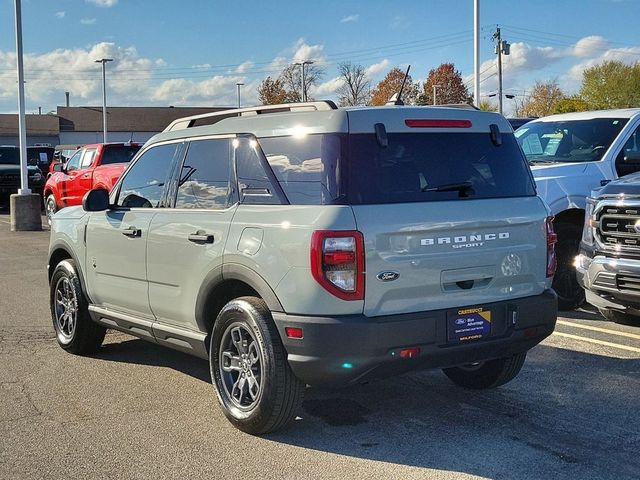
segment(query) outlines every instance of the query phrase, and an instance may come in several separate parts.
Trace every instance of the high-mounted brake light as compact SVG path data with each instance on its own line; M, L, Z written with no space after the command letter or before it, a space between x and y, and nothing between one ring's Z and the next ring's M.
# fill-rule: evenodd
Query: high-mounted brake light
M554 218L555 217L551 216L546 218L545 225L547 244L547 253L546 276L549 278L554 276L556 270L557 262L555 250L555 245L558 239L557 235L554 231L553 222Z
M436 119L406 119L404 124L408 127L413 128L471 128L473 123L469 120Z
M311 269L313 277L322 287L335 296L344 300L362 300L364 296L364 241L362 233L358 231L316 231L312 233L311 250Z

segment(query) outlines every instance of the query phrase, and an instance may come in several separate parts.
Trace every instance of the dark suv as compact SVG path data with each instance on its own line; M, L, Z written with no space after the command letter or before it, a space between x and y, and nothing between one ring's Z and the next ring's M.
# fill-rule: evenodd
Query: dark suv
M15 146L0 146L0 204L7 203L10 195L17 192L21 185L20 170L20 149ZM28 165L28 184L33 193L42 194L45 178L40 168L36 165Z

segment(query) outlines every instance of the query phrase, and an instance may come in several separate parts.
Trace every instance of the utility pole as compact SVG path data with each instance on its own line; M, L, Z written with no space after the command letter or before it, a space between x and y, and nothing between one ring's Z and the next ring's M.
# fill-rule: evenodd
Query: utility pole
M301 66L301 71L302 93L302 102L306 102L307 100L306 84L305 75L305 65L310 65L314 63L313 61L306 60L302 62L295 63L296 66Z
M498 79L498 96L499 112L502 116L503 112L503 93L502 84L503 86L502 77L502 55L510 55L510 44L505 41L501 40L501 31L499 27L497 27L493 37L496 41L495 52L497 55Z
M106 98L106 63L114 60L107 58L103 58L95 61L97 63L101 63L102 65L103 94L103 143L107 143L107 121Z
M241 108L241 100L240 87L244 85L244 83L236 83L237 89L237 100L238 108Z
M479 108L480 100L480 63L479 32L480 28L479 17L479 0L474 0L474 105Z
M437 106L436 95L437 88L440 88L440 85L433 84L435 85L432 86L433 90L433 103L434 107L436 104Z

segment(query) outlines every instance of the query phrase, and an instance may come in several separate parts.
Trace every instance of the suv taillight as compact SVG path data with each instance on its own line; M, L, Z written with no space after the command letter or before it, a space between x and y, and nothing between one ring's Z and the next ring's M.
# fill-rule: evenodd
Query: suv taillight
M364 300L364 284L365 280L364 261L364 241L362 233L358 231L316 231L312 233L311 248L311 269L313 277L322 287L335 296L344 300Z
M546 275L548 278L554 276L556 269L557 259L556 261L555 246L557 242L557 235L554 231L553 222L554 218L555 217L551 216L546 218L545 227L546 231L547 249L547 254Z

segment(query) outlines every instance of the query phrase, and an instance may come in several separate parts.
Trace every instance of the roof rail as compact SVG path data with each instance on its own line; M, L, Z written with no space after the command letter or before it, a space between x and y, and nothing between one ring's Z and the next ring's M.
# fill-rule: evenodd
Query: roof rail
M317 111L335 110L337 107L333 101L327 100L319 101L270 105L265 105L253 107L218 111L176 119L163 130L166 132L194 127L198 120L210 119L211 120L203 124L210 125L231 117L248 116L252 116L275 113L288 112Z

